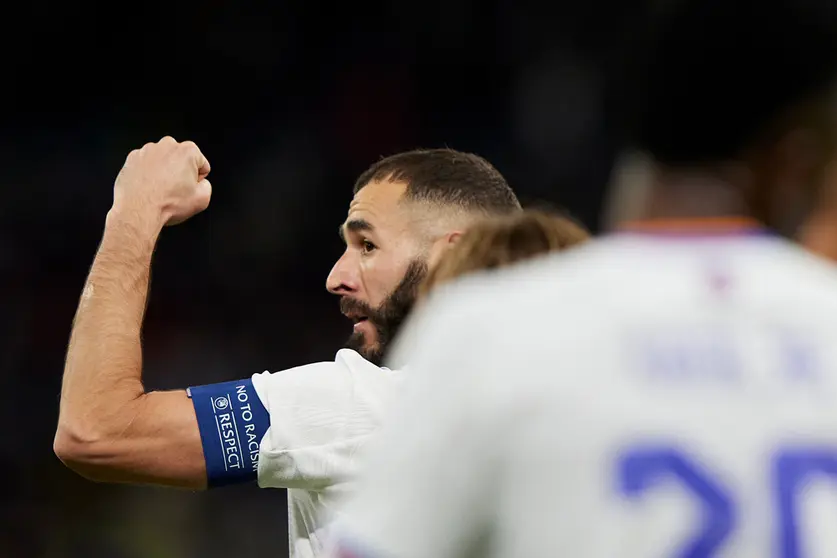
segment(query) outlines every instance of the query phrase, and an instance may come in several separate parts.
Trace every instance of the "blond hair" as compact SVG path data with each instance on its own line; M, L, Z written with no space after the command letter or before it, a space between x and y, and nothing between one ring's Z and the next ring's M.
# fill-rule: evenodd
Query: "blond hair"
M561 251L589 240L589 232L566 217L538 210L526 210L507 216L486 218L475 223L464 233L454 245L443 254L439 261L429 272L419 290L422 297L440 284L472 272L503 267L550 252Z

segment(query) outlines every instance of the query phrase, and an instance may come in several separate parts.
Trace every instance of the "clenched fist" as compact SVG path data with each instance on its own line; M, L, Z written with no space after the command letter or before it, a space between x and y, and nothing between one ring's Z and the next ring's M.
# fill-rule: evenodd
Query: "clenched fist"
M206 178L210 171L210 164L194 142L179 143L171 137L166 137L155 143L150 143L130 153L115 182L113 210L127 209L130 213L140 213L148 217L159 218L164 225L178 224L207 208L211 197L211 184Z

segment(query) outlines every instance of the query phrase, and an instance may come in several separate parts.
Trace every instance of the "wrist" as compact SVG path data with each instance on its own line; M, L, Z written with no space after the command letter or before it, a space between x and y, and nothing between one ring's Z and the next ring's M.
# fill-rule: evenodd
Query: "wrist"
M100 246L99 255L107 259L115 259L122 262L135 261L147 266L152 256L163 225L162 217L156 217L152 214L138 210L114 206L107 214L102 242Z
M160 213L120 204L114 204L107 214L105 222L105 234L115 229L122 230L128 230L140 240L147 240L155 243L165 224L165 220Z

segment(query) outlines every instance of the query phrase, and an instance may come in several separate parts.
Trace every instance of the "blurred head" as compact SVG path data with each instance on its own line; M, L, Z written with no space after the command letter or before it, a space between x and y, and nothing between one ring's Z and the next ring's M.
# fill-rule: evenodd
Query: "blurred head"
M786 234L792 234L813 206L830 179L828 170L837 158L837 99L834 86L837 75L837 4L831 0L683 0L660 4L662 12L654 19L640 64L630 79L640 87L631 98L633 144L653 162L652 181L659 201L660 190L667 190L669 209L674 196L686 201L697 214L745 213Z
M472 272L501 268L551 252L561 251L580 244L589 239L589 233L576 223L563 216L546 212L529 210L502 217L482 220L472 225L449 250L445 252L429 272L420 289L420 296L424 297L437 286Z
M383 159L369 168L357 180L347 218L339 230L347 248L327 277L327 289L340 297L341 311L354 322L354 330L347 345L378 365L383 359L386 348L414 304L418 289L428 270L471 224L482 218L507 215L521 210L514 193L501 174L485 160L475 155L447 149L434 149L405 152Z

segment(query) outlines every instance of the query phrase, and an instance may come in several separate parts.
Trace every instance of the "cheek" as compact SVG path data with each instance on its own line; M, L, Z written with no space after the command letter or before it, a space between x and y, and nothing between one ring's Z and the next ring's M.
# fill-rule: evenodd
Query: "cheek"
M382 253L365 261L363 265L364 286L369 299L369 303L374 307L378 307L397 286L403 277L409 264L409 259L389 257Z

